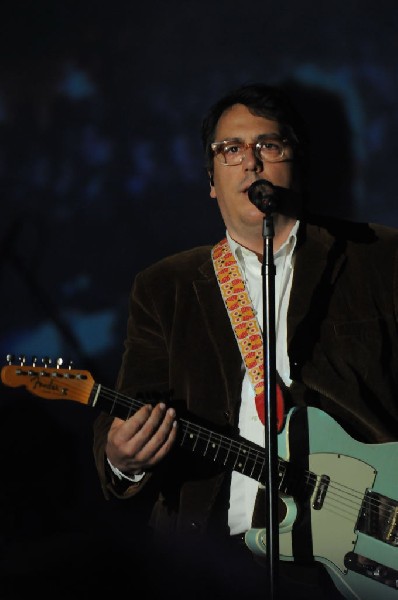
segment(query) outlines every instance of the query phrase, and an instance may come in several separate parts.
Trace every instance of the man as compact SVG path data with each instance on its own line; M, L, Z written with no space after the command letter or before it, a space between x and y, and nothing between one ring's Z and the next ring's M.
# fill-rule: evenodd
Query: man
M266 591L264 556L257 556L242 538L255 524L264 526L264 505L259 501L260 517L254 517L254 508L265 480L245 471L245 461L237 460L230 469L217 463L216 443L238 435L264 447L264 426L256 407L264 394L264 371L259 348L263 316L263 289L264 213L272 213L275 272L275 324L277 381L284 394L284 432L279 435L288 475L283 493L296 499L297 517L289 526L287 560L281 561L275 583L282 598L335 598L348 596L344 560L353 549L364 491L349 520L335 517L345 500L332 494L348 488L347 476L338 488L332 486L340 467L333 464L331 477L320 468L319 481L308 456L316 438L316 454L336 441L333 456L340 457L339 439L370 442L396 441L398 437L397 248L398 232L386 228L311 217L304 211L306 188L306 143L301 121L280 90L264 85L247 85L231 92L212 107L203 122L202 135L210 183L210 197L217 200L226 228L226 239L212 247L200 247L166 258L137 275L131 294L126 343L116 389L125 395L144 400L126 420L100 415L95 424L95 458L105 495L126 499L134 513L138 496L150 510L150 523L170 570L181 579L181 592L194 597L257 597ZM277 206L252 202L253 183L261 180ZM322 421L315 409L333 418L322 433ZM175 553L184 561L181 570L172 571ZM185 449L187 435L203 443ZM360 461L345 466L353 479ZM360 578L368 588L374 581L362 574ZM315 407L308 417L302 406ZM290 476L289 463L299 469ZM376 587L379 598L387 586ZM333 567L327 575L324 565Z

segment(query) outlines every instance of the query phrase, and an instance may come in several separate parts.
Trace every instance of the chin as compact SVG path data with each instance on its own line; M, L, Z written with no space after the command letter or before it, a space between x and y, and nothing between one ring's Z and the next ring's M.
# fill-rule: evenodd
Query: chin
M253 205L250 209L245 212L245 215L247 219L254 223L258 223L258 222L262 223L265 215L258 209Z

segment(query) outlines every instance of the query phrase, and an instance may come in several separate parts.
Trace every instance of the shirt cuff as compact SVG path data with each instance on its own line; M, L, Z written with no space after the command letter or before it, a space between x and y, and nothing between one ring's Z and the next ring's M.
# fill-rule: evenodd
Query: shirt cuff
M137 483L142 480L145 475L145 472L144 472L137 474L128 475L119 470L118 468L114 466L108 458L107 459L108 465L119 480L125 479L134 483Z

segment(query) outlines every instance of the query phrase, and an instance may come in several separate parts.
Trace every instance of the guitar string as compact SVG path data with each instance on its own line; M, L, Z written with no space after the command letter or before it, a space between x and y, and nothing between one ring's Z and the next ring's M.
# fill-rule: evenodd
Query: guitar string
M68 370L57 369L50 375L41 368L33 367L26 372L30 375L48 376L52 378L68 379L68 385L72 383L72 387L76 387L76 400L81 392L82 386L88 388L86 395L82 396L83 400L77 400L85 404L89 404L89 400L93 395L93 389L98 391L100 396L105 397L115 405L128 409L128 417L132 414L131 409L137 410L143 406L145 402L137 400L125 395L106 388L99 384L90 382L91 376L82 374L76 376ZM260 471L256 478L260 482L263 472L265 459L262 448L253 448L247 440L238 441L209 430L205 428L181 419L180 421L197 439L207 441L207 449L210 442L210 437L218 441L218 447L227 452L226 464L229 459L228 455L233 451L236 455L234 470L238 466L237 461L242 452L243 447L245 451L245 463L242 469L245 475L248 462L252 464L251 477L260 464ZM328 493L325 498L325 503L334 496L342 504L342 498L345 497L345 506L355 510L362 506L362 509L378 512L379 517L384 513L389 516L397 509L397 503L390 504L384 496L378 496L383 500L382 505L375 496L366 497L359 491L334 481L330 479L327 489ZM306 479L314 489L321 477L309 471L303 470ZM278 458L281 475L286 475L286 465L291 464ZM19 376L27 373L19 369L17 373ZM351 506L346 503L351 501ZM226 439L229 443L225 444Z
M329 480L326 497L329 501L334 498L339 502L340 506L345 506L347 509L352 511L352 515L357 515L361 506L372 509L374 507L379 515L383 512L389 515L390 511L386 508L380 508L377 500L364 498L361 492L338 482ZM257 450L252 448L247 444L249 455L255 453L255 458L248 457L255 463L261 463L261 468L260 477L256 478L260 481L264 466L264 451L260 448ZM322 482L322 476L317 475L310 471L303 470L303 474L311 485L313 490L315 490L316 485ZM224 445L223 449L229 452L233 451L237 454L241 453L241 447L246 444L235 441ZM197 437L201 437L206 441L208 438L208 434L203 436L202 432L207 431L194 425L190 425L190 431ZM282 471L286 473L286 466L282 463L282 459L279 459L280 466ZM210 436L215 437L215 433L210 431ZM216 434L220 439L223 443L223 437ZM284 461L287 465L291 464L287 461Z
M244 448L245 465L253 463L252 474L260 468L260 473L256 478L259 482L263 473L265 459L262 448L254 449L250 443L242 438L241 442L185 420L180 418L179 422L184 425L186 430L184 435L189 434L194 435L196 439L207 443L207 449L213 438L213 443L218 442L218 446L229 455L232 451L236 455L234 468L237 468L237 461ZM358 515L359 509L372 511L380 515L390 516L392 511L396 509L397 505L386 503L380 504L376 498L364 496L362 492L333 480L329 480L327 492L325 499L325 504L328 499L328 505L333 497L340 507L345 506L347 510L352 510L354 516ZM136 411L145 404L128 396L101 387L102 395L106 395L114 403L128 409L133 407ZM311 471L303 470L303 474L314 489L321 480L321 476L315 474ZM285 474L289 462L279 458L280 471ZM231 461L227 458L224 464ZM246 465L242 469L246 471Z

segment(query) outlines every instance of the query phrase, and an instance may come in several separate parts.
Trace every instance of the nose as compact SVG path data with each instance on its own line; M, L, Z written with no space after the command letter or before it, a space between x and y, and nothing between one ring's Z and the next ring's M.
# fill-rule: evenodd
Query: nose
M256 172L261 172L263 169L263 163L261 159L257 155L254 144L248 144L245 150L244 157L242 163L244 165L244 169L250 171L252 170Z

